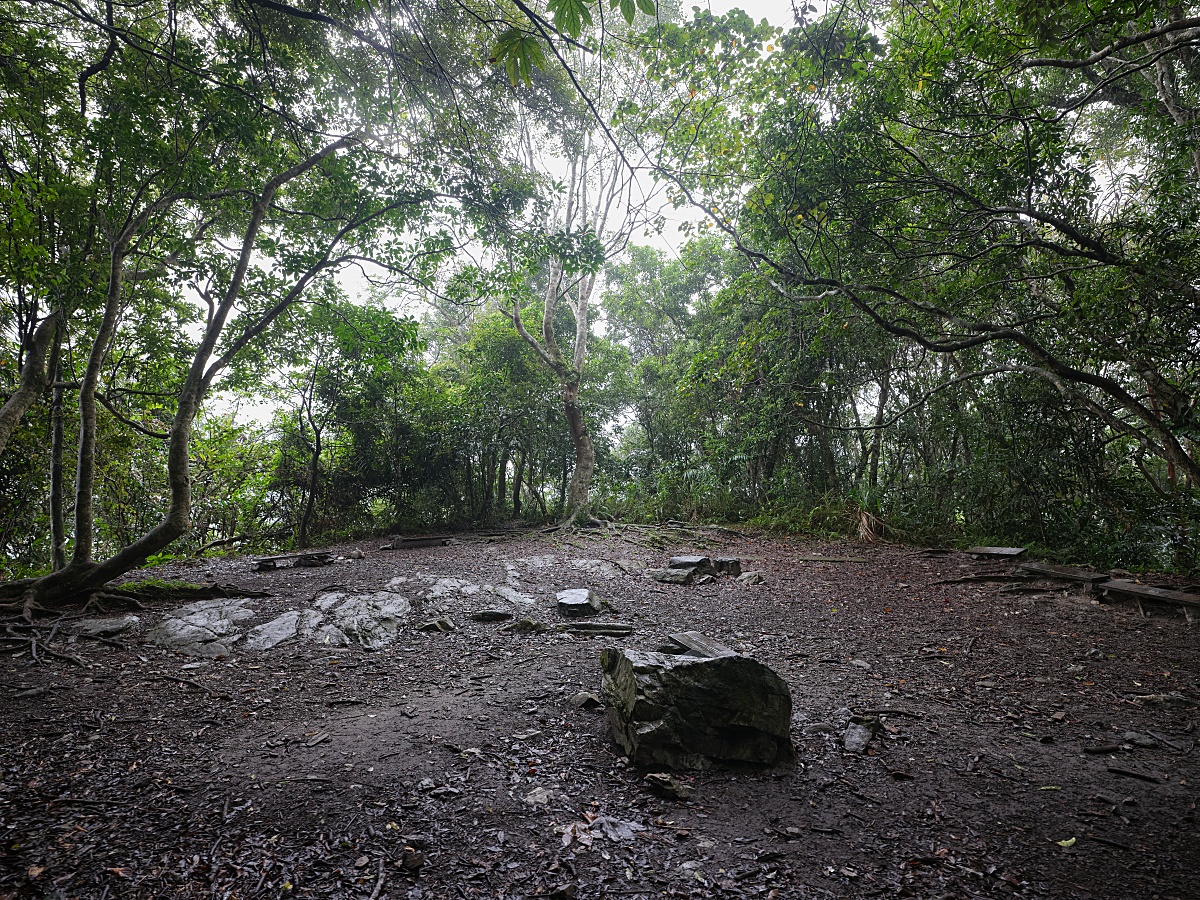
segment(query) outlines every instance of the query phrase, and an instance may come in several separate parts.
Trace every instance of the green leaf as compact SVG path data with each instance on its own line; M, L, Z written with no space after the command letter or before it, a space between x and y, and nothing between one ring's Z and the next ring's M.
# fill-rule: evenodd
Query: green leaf
M574 38L578 38L582 32L583 28L591 25L593 20L588 4L583 0L548 0L547 9L551 14L555 28L562 33Z
M493 51L491 61L504 64L511 82L515 85L519 80L523 80L527 86L531 83L531 75L533 68L545 68L544 54L535 36L511 27L499 36Z
M636 0L637 7L647 16L654 17L656 13L656 6L654 0Z
M632 23L636 14L636 7L635 0L620 0L620 10L627 23Z

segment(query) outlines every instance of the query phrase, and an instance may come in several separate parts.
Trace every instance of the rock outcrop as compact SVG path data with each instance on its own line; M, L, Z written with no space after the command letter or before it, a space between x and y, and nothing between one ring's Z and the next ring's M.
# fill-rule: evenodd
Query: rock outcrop
M775 672L757 660L731 652L718 656L673 655L627 649L606 649L601 653L602 687L614 739L633 762L644 765L663 765L675 768L707 768L714 760L771 765L793 758L790 734L792 703L788 686Z

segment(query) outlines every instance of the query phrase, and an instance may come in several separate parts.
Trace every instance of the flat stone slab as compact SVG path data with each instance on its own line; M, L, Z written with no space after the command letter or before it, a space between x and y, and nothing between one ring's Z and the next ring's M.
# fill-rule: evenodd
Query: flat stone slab
M128 614L116 617L94 618L80 620L72 624L68 629L70 633L95 637L113 637L131 629L138 625L140 621L138 615Z
M292 610L269 622L251 628L247 634L244 645L247 649L256 650L266 650L274 647L283 641L293 637L297 634L301 614L300 610Z
M589 616L597 614L601 608L600 600L589 588L580 588L560 591L557 594L557 607L560 614L569 618Z
M484 609L471 614L470 618L475 621L484 622L496 622L509 620L513 618L513 613L507 610L493 609Z
M411 604L406 598L396 593L384 590L368 594L351 595L332 610L332 624L349 638L355 640L366 650L375 650L394 642L400 627L410 614Z
M242 638L242 632L236 624L256 616L254 610L246 607L247 598L203 600L188 604L169 613L160 624L146 631L146 639L151 643L192 655L211 658L228 655L230 645Z
M695 569L677 568L663 568L661 569L650 569L647 574L656 581L667 584L684 585L689 585L694 582L696 575Z
M705 658L612 648L601 652L602 688L614 741L638 765L663 765L676 768L707 768L714 760L770 765L793 758L790 734L792 703L789 687L778 675L757 660L736 654Z
M570 623L565 623L558 626L558 630L587 635L627 636L633 633L633 626L626 623L614 622L581 621Z
M519 591L512 587L508 586L491 586L489 585L484 587L496 595L514 604L522 606L530 606L534 605L535 601L532 595Z

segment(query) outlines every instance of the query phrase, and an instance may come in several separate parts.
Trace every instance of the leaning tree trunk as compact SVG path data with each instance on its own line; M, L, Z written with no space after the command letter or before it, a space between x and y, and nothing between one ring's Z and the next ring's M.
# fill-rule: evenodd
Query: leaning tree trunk
M44 392L51 373L47 372L47 356L57 331L57 320L54 314L42 321L35 331L25 355L24 364L21 369L18 387L0 409L0 454L4 449L8 440L23 416Z
M191 525L191 479L189 449L193 426L201 404L215 376L227 366L234 356L298 299L317 274L324 270L332 245L326 248L326 255L306 271L285 295L250 327L244 330L214 362L212 358L239 297L257 244L257 238L278 189L356 139L348 137L333 142L291 168L270 178L252 205L239 254L219 303L212 309L202 338L195 352L179 393L177 409L168 433L167 467L168 481L168 506L159 524L100 563L93 559L93 516L92 495L95 473L96 431L96 393L100 372L120 311L124 262L131 242L150 218L180 201L182 195L168 194L141 210L112 241L108 291L105 310L80 387L80 438L75 497L75 546L68 566L44 576L0 584L0 598L19 598L27 617L39 603L68 601L89 594L115 578L138 567L186 533Z

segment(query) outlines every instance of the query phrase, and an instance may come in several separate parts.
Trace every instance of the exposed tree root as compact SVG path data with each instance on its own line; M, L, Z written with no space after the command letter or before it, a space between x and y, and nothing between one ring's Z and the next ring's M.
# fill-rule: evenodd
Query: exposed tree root
M37 616L60 614L66 611L77 611L82 614L108 614L130 609L144 610L153 605L171 603L184 603L207 599L242 597L264 597L269 595L263 592L246 590L231 584L197 584L175 583L151 584L134 582L131 586L107 586L103 588L79 591L56 597L46 605L38 601L32 589L28 589L17 599L0 604L0 619L6 614L18 613L21 621L31 624Z
M5 626L6 637L2 640L12 643L27 643L32 662L36 664L44 664L44 657L51 657L67 661L82 668L89 668L88 663L72 654L56 650L49 646L56 635L62 619L53 622L49 634L44 635L31 624L19 623L10 623ZM17 630L26 630L28 634L18 634Z

